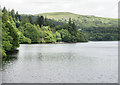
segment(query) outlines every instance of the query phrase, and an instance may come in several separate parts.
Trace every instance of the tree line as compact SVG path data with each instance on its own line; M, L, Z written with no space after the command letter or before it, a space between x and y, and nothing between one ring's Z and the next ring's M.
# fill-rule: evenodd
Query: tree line
M56 12L52 13L48 13L38 14L36 15L41 15L46 16L52 19L51 21L53 21L55 25L63 25L64 23L68 23L70 17L75 24L77 29L80 29L82 33L86 34L86 35L88 39L88 40L93 41L117 41L119 37L118 35L119 31L118 23L119 19L113 18L106 18L93 16L85 15L81 15L68 12ZM33 16L33 17L35 21L35 16Z
M76 29L76 26L74 20L73 22L71 18L69 18L69 22L65 24L59 25L55 25L53 21L52 23L50 20L43 16L37 16L37 17L36 21L33 21L32 16L26 16L22 18L21 19L21 15L13 9L9 11L4 7L2 10L2 55L5 56L6 56L6 52L9 51L16 49L20 44L27 43L27 44L34 43L48 43L65 42L70 43L83 42L87 42L88 40L85 34L81 32L81 30Z

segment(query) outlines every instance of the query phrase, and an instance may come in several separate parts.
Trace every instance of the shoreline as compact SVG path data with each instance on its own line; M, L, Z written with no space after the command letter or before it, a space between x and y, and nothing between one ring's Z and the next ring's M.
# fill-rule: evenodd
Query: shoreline
M55 44L61 44L66 42L55 42Z
M85 43L90 42L88 41L86 42L60 42L48 43L19 43L22 44L60 44L73 43Z

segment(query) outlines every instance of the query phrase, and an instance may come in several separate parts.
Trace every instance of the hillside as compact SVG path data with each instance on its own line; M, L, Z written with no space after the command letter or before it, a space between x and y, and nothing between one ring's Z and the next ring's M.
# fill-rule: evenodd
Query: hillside
M63 19L66 20L64 19L68 20L70 18L74 18L74 19L80 16L82 15L80 15L67 12L56 12L54 13L45 13L37 14L37 16L40 15L41 16L45 16L50 19L55 19L56 20Z
M93 16L87 15L81 15L68 12L55 12L53 13L44 13L33 15L21 15L21 17L23 20L25 16L31 16L34 23L36 23L37 17L38 16L44 16L44 19L46 16L47 20L48 21L56 26L60 25L61 26L66 23L68 23L70 17L75 24L77 29L81 30L82 33L86 34L88 39L92 41L113 41L118 40L118 19L110 18L106 18Z
M108 21L108 22L112 20L113 21L117 21L117 19L111 18L107 18L99 17L88 15L84 15L76 14L68 12L54 12L52 13L42 13L34 15L36 16L44 16L50 19L60 20L60 19L64 20L68 20L70 18L77 20L78 19L84 20L87 19L91 19L93 21L97 21L95 20L99 21L102 21L103 20ZM100 19L101 20L99 20L99 19Z
M64 23L68 23L69 18L71 18L75 23L77 28L80 29L80 30L88 35L88 39L91 40L118 40L118 20L116 19L111 18L107 18L92 16L82 15L66 12L57 12L53 13L45 13L37 14L34 16L39 16L37 15L47 17L49 19L51 19L57 22L56 24L55 22L53 23L58 25L58 23L59 21L61 26L61 22ZM102 39L105 38L107 39ZM98 37L95 37L96 36Z

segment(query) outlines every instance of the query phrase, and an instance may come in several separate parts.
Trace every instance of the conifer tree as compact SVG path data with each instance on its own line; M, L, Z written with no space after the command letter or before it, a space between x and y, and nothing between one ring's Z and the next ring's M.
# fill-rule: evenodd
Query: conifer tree
M29 16L28 18L30 23L33 24L32 17L33 16Z

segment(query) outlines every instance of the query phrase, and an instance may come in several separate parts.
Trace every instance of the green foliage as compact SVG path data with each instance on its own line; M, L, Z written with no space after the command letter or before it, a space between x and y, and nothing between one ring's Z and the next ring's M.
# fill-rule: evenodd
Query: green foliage
M78 29L77 36L77 42L87 42L88 40L85 34L84 34L79 30Z
M11 23L11 22L8 21L6 24L6 27L10 28L9 29L10 35L13 39L11 43L13 44L13 47L12 48L14 49L18 47L19 47L19 41L18 34L15 28Z
M15 15L15 19L21 21L20 16L18 12L18 10Z
M64 42L72 42L72 36L69 32L68 30L64 29L63 29L59 31L61 35L63 43Z
M4 7L3 11L2 20L3 23L7 22L9 19L9 15L5 7Z
M7 51L11 50L13 45L9 42L11 41L3 41L2 43L3 49Z
M19 27L19 29L23 34L24 36L32 40L30 41L33 43L39 43L40 42L40 38L39 35L40 37L39 31L36 26L37 25L33 25L30 23L25 23L24 25Z
M74 22L77 29L81 29L81 32L86 34L86 35L89 41L90 40L103 40L101 41L106 40L118 40L118 37L116 37L118 33L119 29L118 31L118 19L114 19L106 18L91 16L87 16L76 14L71 13L67 12L57 12L53 13L49 13L37 14L40 16L47 16L45 17L49 18L49 23L50 21L53 22L56 26L58 25L62 25L66 23L72 24L70 23ZM101 35L111 37L113 38L111 39L112 38L102 37L102 39L98 39L101 37L97 34L100 34L101 32ZM110 34L109 36L107 35ZM51 19L53 20L50 20Z
M44 17L42 16L38 16L37 19L37 24L39 24L40 28L44 23Z
M2 11L3 14L2 19L2 55L5 56L6 56L6 53L4 52L9 51L15 49L18 47L19 47L19 39L16 27L15 22L13 20L12 16L9 15L8 12L4 6L4 9ZM13 9L11 13L13 13L14 16L14 12Z
M55 34L56 38L56 42L62 42L61 34L60 34L57 30Z
M26 43L30 44L31 43L31 39L28 38L23 35L24 34L19 31L18 32L19 38L19 43L24 44L22 43Z
M45 26L41 28L40 32L41 42L48 43L52 43L56 42L56 38L53 32L52 32L50 27L49 26Z
M14 20L15 17L15 12L13 8L10 13L10 14Z
M7 56L7 53L6 55L5 50L2 49L2 56Z
M29 21L32 25L33 24L32 17L33 16L28 16Z
M79 40L76 38L80 37L76 35L78 34L77 31L76 26L74 21L70 18L69 17L69 21L68 24L59 25L55 26L54 21L54 19L51 23L51 20L50 20L45 17L45 18L42 16L37 16L36 21L36 23L34 19L33 21L34 17L32 15L28 16L25 15L22 19L19 19L19 15L17 11L16 14L13 13L15 13L13 9L10 13L11 15L15 15L15 20L13 21L15 22L12 21L13 24L15 24L18 29L17 31L19 38L19 43L48 43L63 42L76 42ZM10 18L9 18L10 20L12 19ZM14 19L14 16L12 16L13 17Z

